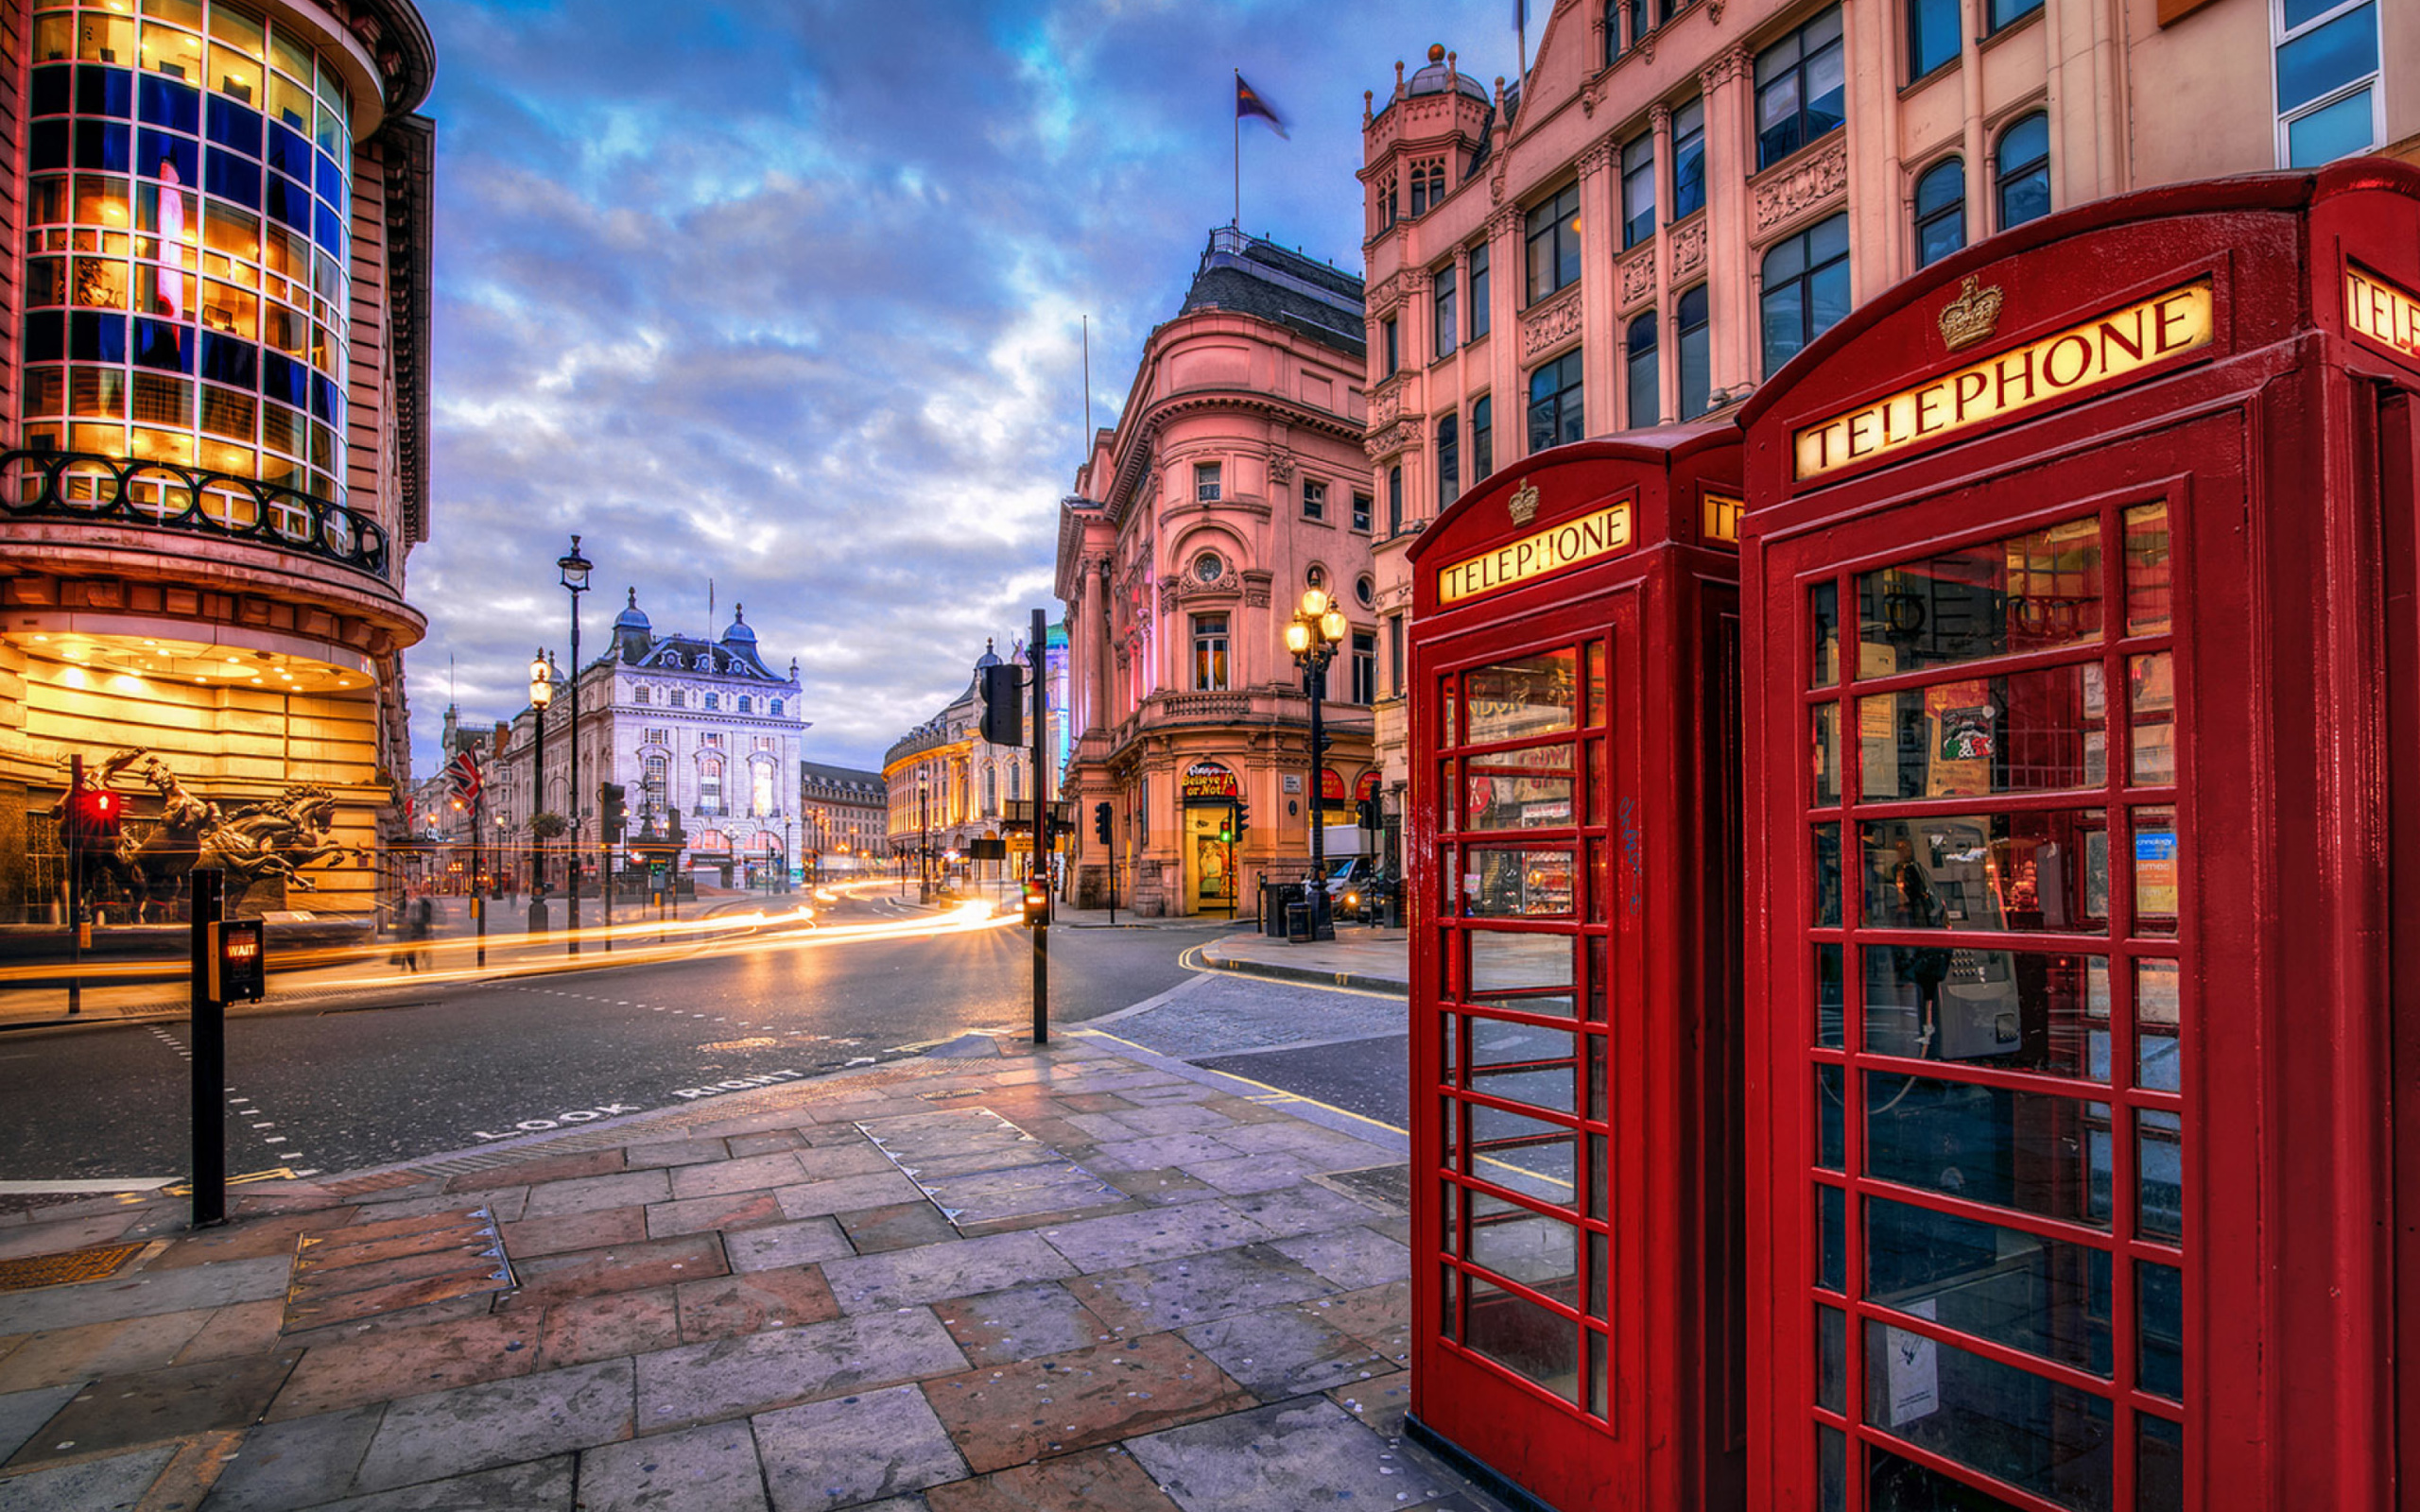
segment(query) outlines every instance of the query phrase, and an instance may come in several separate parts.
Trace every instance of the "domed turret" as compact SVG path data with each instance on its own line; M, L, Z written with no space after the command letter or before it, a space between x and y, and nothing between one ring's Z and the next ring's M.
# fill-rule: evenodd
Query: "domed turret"
M634 662L643 659L653 641L650 622L646 613L637 607L633 586L628 590L629 599L628 606L614 620L613 629L617 654L622 661Z
M1458 71L1455 58L1441 43L1430 46L1427 52L1428 64L1411 75L1403 93L1412 96L1443 93L1458 89L1463 94L1482 101L1488 98L1486 90L1478 80Z
M726 628L721 637L722 643L729 645L743 646L752 649L756 644L755 632L744 624L744 606L735 603L735 619L731 626Z
M987 637L986 649L975 664L978 672L982 669L1001 664L1001 660L995 653L993 639Z

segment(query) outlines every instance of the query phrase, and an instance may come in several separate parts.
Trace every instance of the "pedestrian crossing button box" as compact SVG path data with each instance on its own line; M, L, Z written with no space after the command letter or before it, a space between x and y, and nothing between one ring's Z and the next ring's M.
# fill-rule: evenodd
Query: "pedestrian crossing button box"
M257 920L219 921L208 925L208 962L207 997L218 1004L261 1000L265 995L266 959L262 922Z

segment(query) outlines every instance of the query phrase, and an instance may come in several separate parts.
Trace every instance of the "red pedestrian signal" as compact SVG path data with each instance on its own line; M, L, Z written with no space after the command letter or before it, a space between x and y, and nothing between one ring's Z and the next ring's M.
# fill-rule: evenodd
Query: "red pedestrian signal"
M71 792L65 804L64 824L66 838L79 845L113 841L119 837L124 805L120 796L110 790L88 788Z
M1027 878L1023 893L1023 922L1028 926L1038 926L1046 922L1049 909L1049 901L1046 881L1039 875Z

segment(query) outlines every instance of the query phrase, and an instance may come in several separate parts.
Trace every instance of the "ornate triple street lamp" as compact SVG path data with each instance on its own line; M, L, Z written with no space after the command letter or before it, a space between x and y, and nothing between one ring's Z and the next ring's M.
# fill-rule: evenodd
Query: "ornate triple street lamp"
M1309 708L1309 833L1311 863L1310 902L1315 938L1326 926L1328 911L1324 872L1322 769L1326 743L1322 724L1322 696L1327 667L1350 630L1345 615L1323 591L1316 587L1305 590L1299 608L1284 630L1286 645L1303 673Z
M569 854L568 954L579 954L579 872L582 854L578 732L579 658L579 596L588 590L592 563L579 553L580 536L572 534L569 554L558 559L560 580L571 597L570 641L572 667L570 681L571 722L567 808L571 841Z
M543 879L543 842L538 836L534 823L536 816L544 811L544 715L552 698L553 685L552 670L543 648L538 649L528 669L528 696L533 711L532 793L529 811L531 818L529 864L529 887L533 908L542 907L538 896Z

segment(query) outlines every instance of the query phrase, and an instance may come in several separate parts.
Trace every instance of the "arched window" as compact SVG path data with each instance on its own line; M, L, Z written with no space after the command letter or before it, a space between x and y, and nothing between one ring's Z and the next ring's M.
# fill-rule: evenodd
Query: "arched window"
M769 715L779 718L783 713L783 699L774 699L769 701Z
M1710 361L1710 307L1707 284L1701 284L1682 293L1676 304L1677 341L1679 355L1679 418L1685 421L1700 417L1711 407Z
M1997 177L1998 230L2008 230L2050 213L2049 146L2047 112L2037 112L2017 120L2000 135L1996 156Z
M704 708L710 711L718 710L718 694L710 691L704 694Z
M737 701L737 712L741 713L751 713L752 700L749 695L740 695Z
M994 765L987 764L983 771L983 811L988 814L997 812L997 772Z
M1917 267L1927 266L1965 246L1963 160L1953 156L1927 169L1917 181L1914 197L1914 222Z
M1461 490L1461 467L1459 420L1456 415L1446 414L1437 421L1435 430L1436 462L1438 489L1438 508L1443 509L1457 498Z
M1762 262L1763 288L1761 299L1763 373L1767 378L1847 313L1850 305L1848 217L1845 213L1831 216L1802 232L1780 241L1768 250Z
M1626 337L1628 399L1627 404L1628 425L1633 429L1654 426L1660 414L1660 402L1657 353L1657 315L1651 311L1635 318L1629 325Z

